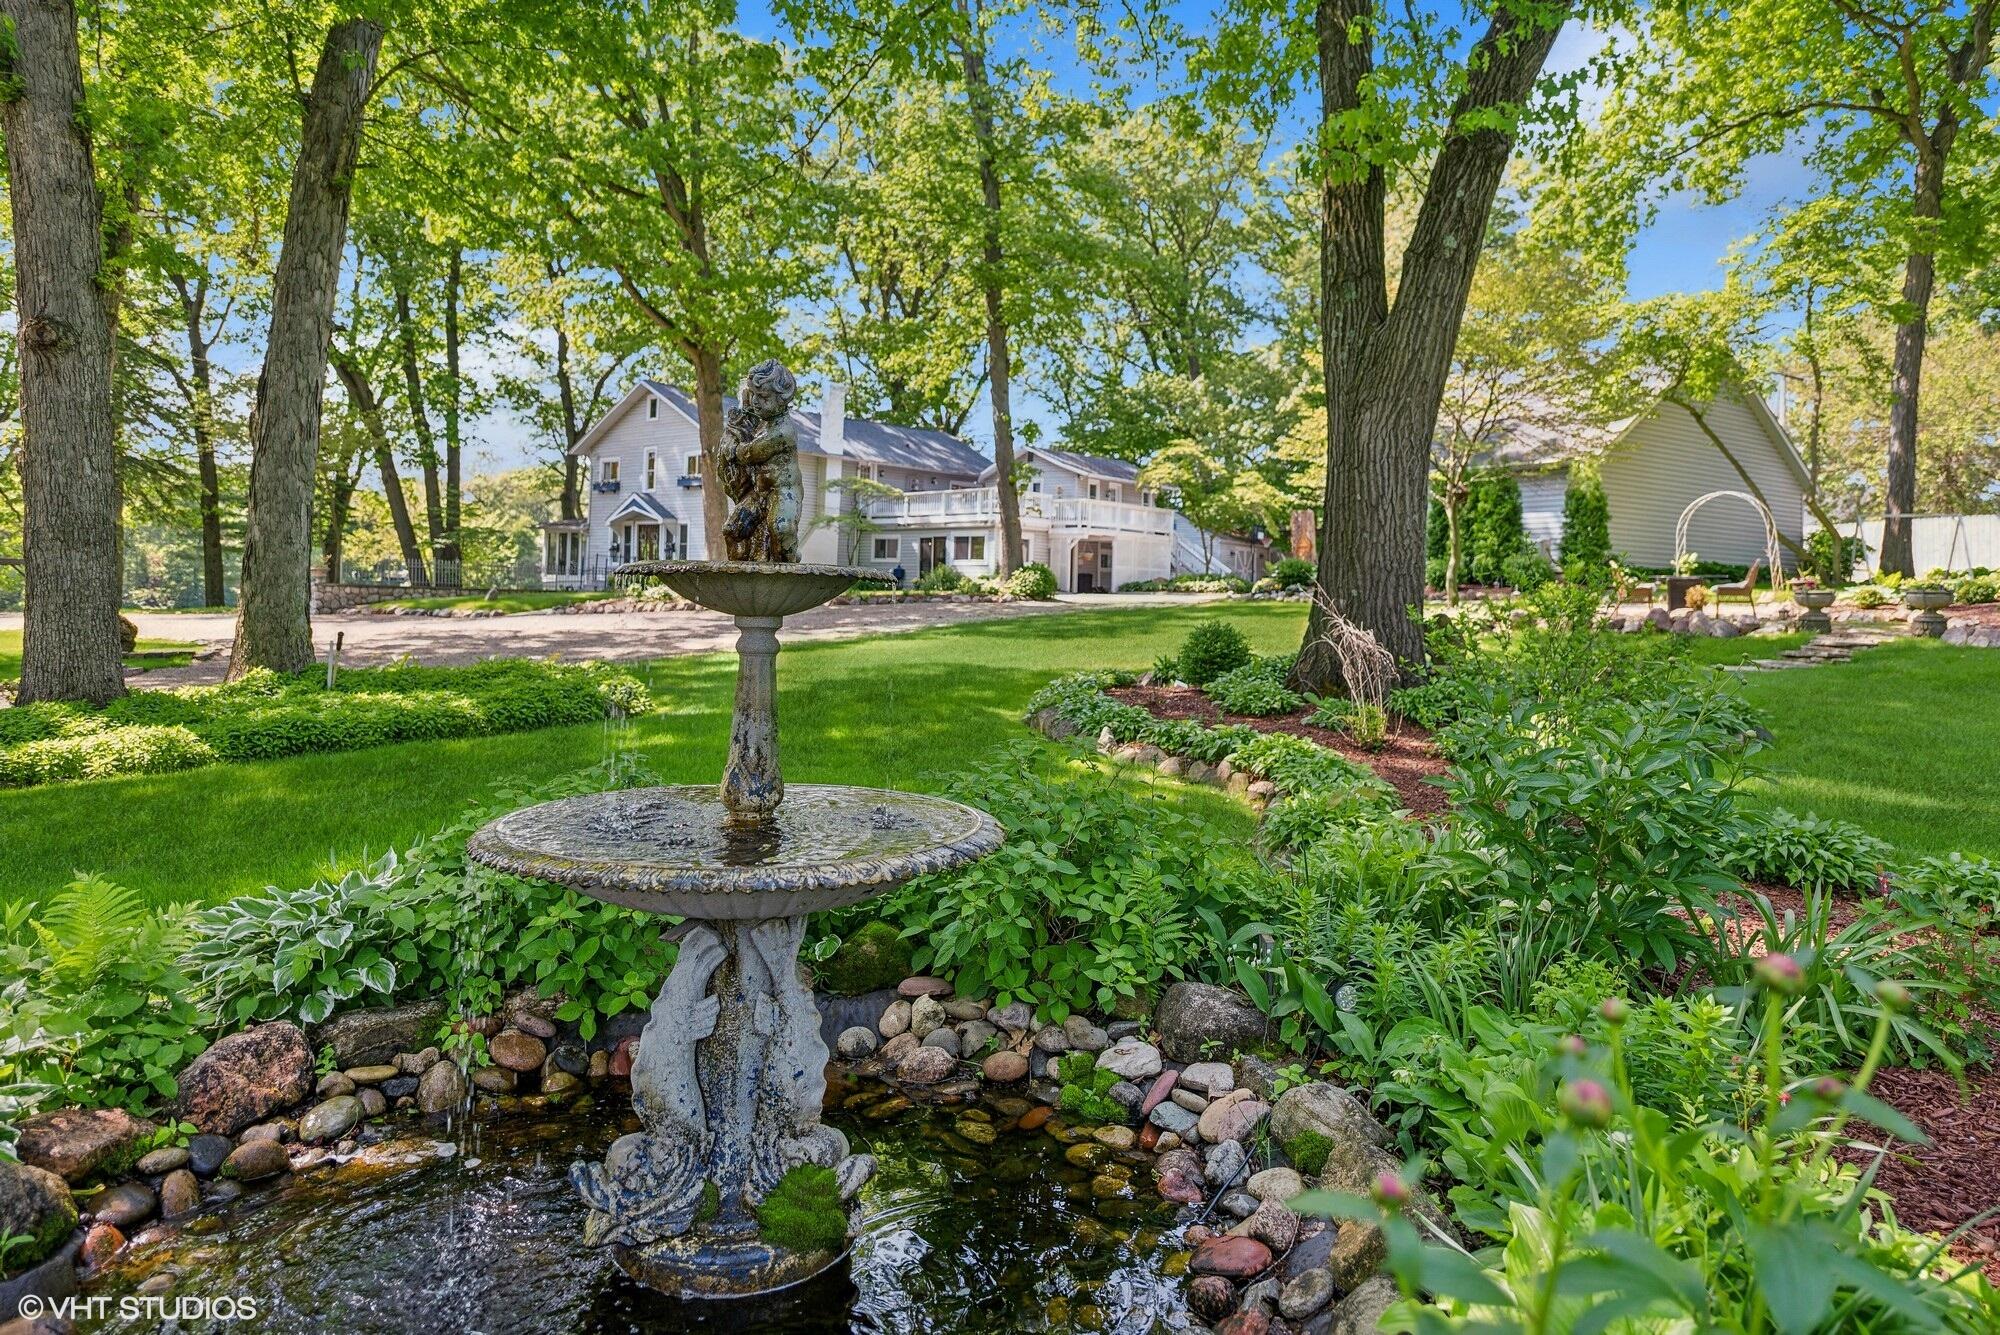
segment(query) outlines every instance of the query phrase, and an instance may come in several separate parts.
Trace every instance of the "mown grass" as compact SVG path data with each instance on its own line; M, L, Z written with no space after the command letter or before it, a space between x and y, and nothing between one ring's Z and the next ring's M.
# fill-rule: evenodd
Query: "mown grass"
M538 611L611 598L619 595L613 592L525 591L478 595L446 596L399 599L371 605L377 607L434 610L493 611L508 613Z
M1750 674L1743 683L1747 698L1762 711L1775 741L1766 754L1766 776L1752 788L1752 800L1855 822L1913 857L1957 850L2000 860L2000 651L1943 645L1932 641L1899 640L1858 653L1851 662L1794 671Z
M0 900L44 897L81 869L101 872L161 902L211 902L268 884L298 885L327 870L353 866L442 825L498 781L535 782L591 765L618 750L637 751L669 782L712 782L726 759L734 655L664 659L637 669L659 700L659 711L618 725L587 725L499 737L416 743L0 793ZM1196 622L1217 615L1239 625L1259 652L1294 649L1304 613L1297 605L1238 605L1080 612L786 648L780 658L780 725L788 780L923 789L1002 746L1031 736L1018 725L1022 707L1036 689L1060 673L1095 667L1143 668L1179 642ZM1217 791L1158 781L1157 796L1212 816L1230 836L1249 836L1244 808ZM1063 751L1038 742L1045 764L1063 764Z
M173 658L153 657L127 657L126 666L147 669L185 665L200 646L191 642L141 637L135 643L135 655L173 654ZM0 682L18 681L21 672L23 631L15 630L0 631Z

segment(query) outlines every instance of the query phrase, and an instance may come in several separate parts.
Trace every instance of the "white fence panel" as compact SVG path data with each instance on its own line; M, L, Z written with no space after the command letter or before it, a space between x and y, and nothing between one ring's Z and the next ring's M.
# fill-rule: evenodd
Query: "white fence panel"
M1974 567L2000 568L2000 515L1925 515L1912 517L1913 564L1918 573L1935 568L1962 572ZM1878 518L1859 523L1860 535L1866 547L1868 569L1878 570L1884 522ZM1845 523L1839 528L1842 536L1854 537L1855 525Z

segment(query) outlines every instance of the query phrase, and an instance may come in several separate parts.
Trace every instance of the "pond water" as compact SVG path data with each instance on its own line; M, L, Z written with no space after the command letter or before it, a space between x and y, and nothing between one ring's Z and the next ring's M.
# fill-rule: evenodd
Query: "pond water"
M1133 1160L1131 1198L1094 1197L1091 1173L1068 1162L1064 1144L1043 1130L1018 1130L1019 1103L977 1103L974 1136L961 1135L966 1109L916 1107L878 1086L835 1087L827 1119L882 1162L862 1194L862 1229L849 1263L820 1281L755 1303L677 1303L627 1281L606 1255L580 1245L584 1208L564 1176L573 1158L599 1156L616 1136L635 1125L621 1100L553 1120L510 1119L469 1126L451 1136L420 1134L370 1147L353 1162L241 1198L228 1209L133 1246L125 1263L86 1292L91 1295L132 1295L151 1274L174 1276L166 1299L254 1299L257 1318L232 1329L349 1332L784 1332L979 1333L1098 1330L1138 1335L1188 1329L1172 1208L1154 1197L1144 1164ZM81 1330L155 1331L156 1321L113 1317ZM191 1332L210 1328L198 1319L177 1327Z

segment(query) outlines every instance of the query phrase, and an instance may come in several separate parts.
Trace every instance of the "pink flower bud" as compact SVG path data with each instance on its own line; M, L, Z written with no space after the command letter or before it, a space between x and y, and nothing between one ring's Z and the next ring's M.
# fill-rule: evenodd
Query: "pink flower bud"
M1803 990L1805 983L1804 972L1796 960L1788 954L1774 953L1760 958L1755 967L1755 976L1761 984L1784 995L1794 995Z
M1396 1173L1385 1171L1376 1174L1371 1184L1371 1197L1379 1205L1386 1209L1400 1209L1410 1201L1411 1193L1409 1188Z
M1557 1048L1561 1054L1568 1057L1580 1059L1588 1055L1589 1045L1580 1035L1570 1034L1558 1041Z
M1612 1115L1612 1104L1609 1092L1602 1083L1591 1079L1580 1079L1566 1085L1559 1096L1559 1106L1566 1117L1579 1126L1602 1128L1608 1124Z
M1600 1012L1606 1022L1614 1026L1621 1026L1630 1018L1631 1010L1629 1002L1621 997L1608 997L1599 1005Z

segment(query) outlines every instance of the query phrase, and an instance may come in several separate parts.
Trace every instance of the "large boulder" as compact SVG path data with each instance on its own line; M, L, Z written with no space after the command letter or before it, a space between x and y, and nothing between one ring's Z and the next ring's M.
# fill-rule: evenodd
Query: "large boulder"
M1390 1134L1357 1099L1340 1087L1324 1082L1312 1082L1290 1088L1278 1098L1270 1116L1271 1135L1282 1146L1308 1132L1315 1133L1334 1143L1357 1140L1376 1146L1386 1146L1392 1139Z
M155 1133L155 1125L119 1109L62 1108L33 1116L22 1124L15 1151L20 1162L48 1171L74 1184L97 1172L119 1172L133 1162Z
M419 1051L432 1041L444 1018L444 1003L438 999L399 1006L353 1010L330 1018L312 1035L316 1045L331 1045L338 1068L390 1062L398 1053Z
M77 1225L78 1213L64 1178L43 1168L0 1160L0 1235L26 1240L13 1246L0 1267L11 1271L40 1261L61 1247Z
M274 1112L305 1099L315 1088L314 1056L299 1028L287 1022L277 1020L225 1037L205 1051L179 1076L179 1098L184 1117L205 1132L231 1136Z
M1229 989L1198 982L1182 982L1169 986L1156 1009L1154 1024L1160 1036L1160 1048L1170 1060L1181 1062L1228 1059L1239 1050L1263 1042L1267 1032L1266 1017L1244 997Z

